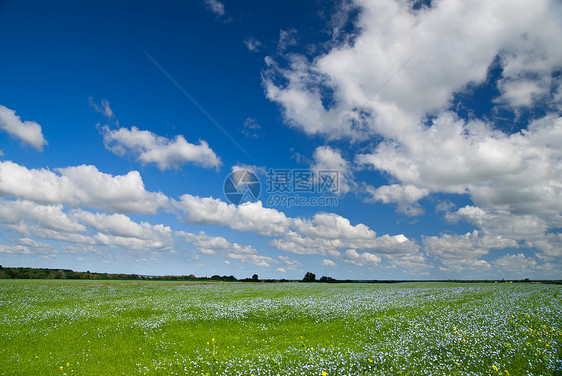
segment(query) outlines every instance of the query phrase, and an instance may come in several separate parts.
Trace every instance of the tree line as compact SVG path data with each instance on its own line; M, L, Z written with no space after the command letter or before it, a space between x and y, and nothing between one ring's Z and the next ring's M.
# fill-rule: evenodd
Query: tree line
M272 279L260 279L257 274L253 274L250 278L238 279L232 275L228 276L214 275L210 277L197 277L193 274L185 275L178 275L152 276L132 274L114 273L79 272L68 269L57 269L22 267L3 267L0 264L0 279L64 279L75 280L79 279L86 280L138 280L183 281L198 281L244 282L294 282L317 283L387 283L410 282L419 282L421 281L398 280L340 280L327 276L323 276L317 279L315 274L307 271L302 280ZM532 281L527 278L520 280L445 280L424 281L428 282L487 282L491 283L496 282L536 282L562 284L562 281L548 280L536 280Z
M176 276L175 275L155 276L147 276L134 274L112 273L80 272L67 269L34 268L28 267L2 267L0 264L0 279L72 279L95 280L166 280L189 281L219 281L232 282L238 280L233 276L224 276L214 275L211 277L197 277L192 274Z

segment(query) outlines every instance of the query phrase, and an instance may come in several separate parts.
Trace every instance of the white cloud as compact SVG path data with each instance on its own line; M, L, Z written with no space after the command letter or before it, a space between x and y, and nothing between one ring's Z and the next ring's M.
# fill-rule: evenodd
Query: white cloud
M118 155L132 154L140 161L144 163L154 163L161 170L177 168L184 164L193 163L208 168L219 168L222 163L220 159L209 146L207 142L200 140L198 144L192 144L186 141L182 135L178 135L172 140L155 134L149 131L137 129L135 126L130 129L125 128L121 128L114 130L110 130L108 126L102 127L104 143L107 149Z
M89 103L90 107L96 111L102 114L109 119L113 118L114 114L107 99L102 99L99 105L94 102L93 97L89 97Z
M57 205L39 205L29 201L21 200L0 200L0 223L7 224L17 225L21 222L28 220L33 222L42 227L47 229L65 232L77 232L84 231L85 227L73 219L69 218L67 214L63 212L63 206L59 204Z
M362 266L366 264L370 264L377 265L381 262L380 256L368 252L360 253L353 249L350 249L345 252L345 257L343 260L344 262L353 264L358 266Z
M45 244L38 243L33 237L81 244L111 246L109 247L143 250L170 249L173 242L171 228L160 224L154 226L146 222L136 223L126 216L121 214L113 214L93 213L79 209L66 212L62 205L43 205L23 200L2 200L0 204L0 226L20 234L23 238L19 243L29 247L40 247L45 248Z
M110 235L102 233L98 233L92 236L96 243L96 245L107 246L115 248L119 248L141 250L170 250L171 246L170 242L162 239L141 238Z
M27 246L19 245L8 245L0 244L0 253L7 254L22 254L31 255L32 253Z
M333 261L328 259L324 259L321 264L325 267L337 267L337 264Z
M419 188L413 185L406 185L394 184L381 186L377 188L364 184L363 188L370 196L365 200L368 202L374 202L378 201L386 204L391 203L397 203L397 209L398 211L411 216L423 214L423 210L417 202L429 194L429 190L427 189Z
M543 238L526 242L525 246L531 247L535 247L542 251L542 253L537 254L537 257L548 260L551 260L557 258L562 258L562 233L550 233L543 237Z
M520 277L528 277L535 273L537 269L537 261L531 257L526 257L524 254L520 253L518 254L508 254L492 262L492 263L495 268L497 273L501 275L510 276L507 278Z
M210 11L214 13L217 17L222 17L225 13L224 4L221 2L217 0L205 0L205 4Z
M392 236L387 234L377 237L376 233L367 226L363 224L352 225L348 219L333 213L317 213L311 219L301 218L287 218L285 214L274 209L264 208L261 202L251 203L246 203L236 206L211 197L201 197L185 194L180 197L180 201L176 201L172 204L179 212L179 217L187 223L217 225L241 231L249 231L268 236L278 236L269 243L280 250L296 254L316 254L342 258L342 251L350 249L369 251L379 257L385 258L394 265L402 265L408 267L425 267L425 259L416 243L402 234Z
M356 163L370 165L389 174L406 186L412 186L432 192L469 194L475 204L485 209L505 210L512 214L556 215L562 211L562 186L558 183L562 177L562 118L549 116L531 123L527 130L510 135L494 130L487 124L477 121L465 122L458 119L451 113L445 113L435 120L431 128L420 129L412 134L402 137L401 142L387 141L378 145L373 153L357 155Z
M178 232L178 235L182 235L186 240L194 244L199 252L206 254L215 255L229 259L252 264L261 267L270 267L276 265L283 265L291 270L302 265L299 262L283 256L276 258L260 255L256 249L250 246L244 246L237 243L232 243L220 236L215 237L207 235L203 232L196 234L182 232Z
M31 247L49 247L49 245L44 243L41 243L29 238L19 238L21 239L17 239L17 241L19 244Z
M251 117L248 117L244 122L242 133L248 138L258 139L261 135L262 134L261 127L257 122L255 118Z
M499 84L499 89L502 93L502 97L501 100L506 101L512 106L530 106L535 98L542 94L546 94L547 90L546 88L541 88L539 83L535 81L525 80L517 80L513 81L509 80L502 80Z
M511 239L507 239L500 236L490 236L482 235L477 229L464 235L448 234L443 234L440 236L431 236L423 238L423 243L426 253L432 256L450 269L457 270L461 270L469 268L489 268L492 266L480 257L488 254L490 249L518 248L518 243Z
M127 216L120 214L115 214L93 213L82 210L73 210L69 216L74 219L99 232L92 237L101 245L109 245L115 247L120 247L138 249L169 249L172 243L172 232L169 226L165 226L161 224L153 225L147 222L136 223Z
M328 52L309 61L303 56L291 56L289 69L281 69L269 60L271 69L264 79L268 97L282 106L288 122L310 134L320 133L330 137L363 137L375 132L386 137L392 137L417 126L417 120L428 112L441 111L447 106L454 92L464 89L466 85L485 81L488 68L499 54L503 57L504 76L510 78L529 72L550 75L562 63L562 52L554 46L562 44L561 26L555 19L561 5L550 1L519 0L514 2L505 0L490 2L483 0L467 3L445 0L434 3L430 9L412 13L407 2L383 0L372 1L356 0L361 12L356 25L359 32L354 40L337 43ZM283 85L275 84L272 75L286 79ZM322 104L324 99L333 99L334 104L328 108ZM335 97L326 96L324 89L332 90ZM339 125L341 131L333 135Z
M398 203L398 210L407 214L422 213L416 201L432 193L468 194L476 206L488 211L501 211L517 216L535 215L550 225L562 209L562 152L562 119L556 112L534 121L522 132L506 134L486 119L461 120L454 112L448 111L453 95L486 81L490 66L499 62L502 69L498 86L501 96L495 100L515 110L538 99L547 100L546 106L552 110L559 106L560 80L552 76L562 68L562 50L555 46L562 45L562 26L556 19L562 12L562 4L550 1L518 0L462 2L443 0L419 11L412 11L408 2L381 0L358 0L353 3L362 10L355 25L356 37L335 40L328 51L315 57L286 53L286 66L270 57L266 58L267 69L263 79L267 97L281 106L287 123L311 135L320 134L329 139L347 138L373 141L373 151L355 156L358 166L371 166L389 178L393 184L377 188L362 186L375 202Z
M304 236L332 240L375 240L376 233L363 224L352 225L348 219L333 213L317 213L311 220L298 218L294 220L293 226L298 232Z
M350 164L342 156L340 150L332 148L328 146L320 146L315 149L313 156L313 162L311 169L318 171L338 171L338 181L335 183L338 184L338 189L336 193L344 195L353 189L356 185L353 179L353 175Z
M316 254L351 260L355 263L364 262L374 263L382 257L393 265L398 265L408 268L423 268L427 266L426 261L417 244L402 234L392 236L387 234L378 237L375 232L365 225L361 224L353 225L345 218L332 213L318 213L311 219L303 219L299 218L293 219L292 227L294 231L287 232L283 237L272 240L270 244L280 250L297 254ZM363 257L346 251L350 249L368 251Z
M297 43L297 30L295 29L290 29L288 30L280 30L280 35L278 45L278 50L283 51L287 49L287 48L291 46L295 46Z
M262 45L262 43L254 37L250 37L246 39L245 38L244 43L245 45L250 52L258 52L260 49Z
M516 240L521 240L525 239L530 240L544 237L545 233L548 228L548 224L538 216L534 215L514 215L504 210L485 210L478 207L468 205L459 209L455 212L447 212L446 215L447 220L452 221L464 220L475 225L488 235L499 236Z
M286 232L290 223L285 214L274 209L263 207L260 201L253 203L245 203L237 206L232 204L228 204L219 199L215 199L211 197L201 197L185 194L180 197L180 201L175 201L174 206L180 211L180 215L185 214L182 219L189 223L206 224L214 224L228 227L234 229L244 231L251 231L263 235L278 235Z
M41 126L37 123L32 121L21 121L20 117L15 114L15 111L4 106L0 105L0 129L5 131L11 136L19 139L24 143L28 144L40 151L42 151L44 145L48 144L44 137Z
M164 208L168 202L168 198L161 193L150 192L146 191L140 174L136 171L131 171L127 174L114 176L100 172L95 166L85 165L57 169L58 174L50 170L44 169L28 169L10 161L2 161L0 165L0 195L53 204L62 204L72 207L78 207L85 206L93 208L124 213L138 213L153 214Z
M2 227L15 232L23 237L37 238L49 240L60 241L85 245L95 245L96 241L91 236L74 232L68 232L50 229L39 224L27 221L21 221L16 225L3 224Z

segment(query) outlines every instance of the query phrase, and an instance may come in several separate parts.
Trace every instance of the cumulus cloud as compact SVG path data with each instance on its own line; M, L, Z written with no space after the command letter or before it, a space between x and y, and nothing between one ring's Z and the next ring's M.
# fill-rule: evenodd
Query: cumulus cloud
M104 140L104 144L108 150L120 156L130 154L143 163L154 163L160 170L173 169L178 169L182 164L193 163L208 168L219 168L222 163L220 159L209 146L207 142L200 140L198 144L190 144L182 135L178 135L173 139L168 139L145 130L140 130L133 126L131 129L121 128L112 131L107 125L102 128Z
M353 264L358 266L362 266L366 264L370 264L377 265L381 262L380 256L368 252L360 253L353 249L350 249L345 252L345 257L343 260L344 262Z
M44 228L57 231L68 232L76 232L85 231L85 227L69 217L63 210L63 206L59 204L55 205L39 205L30 201L22 200L2 200L0 207L0 222L4 225L17 225L24 221L30 221Z
M452 270L460 270L474 268L489 268L492 266L481 257L489 254L490 249L518 248L519 246L517 242L511 239L507 239L500 236L489 236L483 235L477 230L462 235L452 234L443 234L439 236L431 236L422 238L425 252Z
M337 265L334 261L327 259L323 259L322 263L322 266L327 267L332 267L332 268L337 266Z
M547 260L552 260L558 258L562 258L562 233L549 233L542 238L526 242L525 246L537 248L543 252L538 254L537 253L537 257Z
M364 191L369 195L365 201L370 202L381 202L386 204L391 203L397 203L397 210L410 216L420 215L423 214L423 210L418 203L419 200L425 197L429 194L429 189L419 188L414 185L402 185L398 184L384 185L377 188L364 184L363 187Z
M215 255L226 258L252 264L261 267L270 267L280 265L280 268L286 271L285 268L294 269L301 266L299 262L284 256L280 256L276 258L260 255L256 249L250 246L244 246L237 243L232 243L220 236L210 236L203 232L196 234L182 232L178 232L178 235L182 235L186 240L192 243L196 246L197 250L205 254Z
M493 266L497 269L498 273L513 278L513 276L522 277L527 277L535 273L538 268L536 259L530 257L526 257L524 254L521 253L517 254L508 254L492 262Z
M32 121L22 121L20 117L16 115L15 111L4 106L0 105L0 129L6 132L11 136L20 140L24 143L26 143L41 151L43 150L43 146L48 144L43 134L41 126L37 123Z
M0 244L0 253L7 254L18 254L31 255L32 253L29 249L29 247L22 245L10 245Z
M534 121L525 131L508 135L493 129L488 125L479 121L464 122L451 113L446 113L435 119L432 127L419 130L401 138L403 142L387 141L379 144L373 153L357 155L357 163L372 166L391 175L405 185L409 185L434 192L469 194L477 206L489 209L507 210L516 214L558 214L562 209L562 188L558 183L562 175L562 152L562 118L550 116Z
M510 239L519 240L525 239L530 240L544 237L549 225L537 215L513 215L505 210L486 210L474 206L468 205L453 212L449 212L445 215L448 221L456 221L463 220L475 225L487 234L495 236L502 236Z
M337 180L338 188L335 193L344 195L353 189L356 185L353 179L353 174L351 168L350 163L342 157L340 150L332 148L328 146L320 146L315 149L313 156L313 163L310 167L317 172L324 171L337 171Z
M277 237L270 242L273 247L286 252L297 254L316 254L337 257L343 257L343 252L350 249L368 251L379 257L389 260L392 264L410 267L426 267L425 258L416 242L402 234L377 236L375 232L363 224L352 225L348 219L333 213L317 213L311 218L290 218L283 213L271 208L264 208L261 202L251 203L246 203L236 206L211 197L201 197L185 194L172 204L178 212L179 218L188 223L218 225L241 231L248 231L263 235ZM364 260L368 255L357 260Z
M100 172L95 166L87 165L76 166L56 169L56 172L45 169L30 169L9 161L1 161L0 166L0 195L51 204L61 204L73 207L87 206L91 208L124 213L136 213L153 214L163 209L168 203L168 198L162 193L150 192L146 190L140 174L135 170L123 175L114 176Z
M427 268L426 260L416 242L401 234L397 235L390 235L386 234L379 236L367 226L363 224L352 225L348 219L332 213L318 213L311 219L305 219L299 218L293 219L292 230L286 233L283 237L272 240L270 244L280 250L297 254L315 254L340 258L357 265L361 262L374 264L379 262L383 258L393 265L398 265L408 268ZM367 252L360 255L349 251L363 250Z
M289 219L281 212L274 209L263 207L261 201L253 203L245 203L237 206L232 204L228 204L218 198L193 196L188 194L184 194L173 204L179 211L180 218L185 221L190 223L205 224L214 224L228 227L234 229L244 231L251 231L263 235L278 235L286 232L290 223Z
M154 250L171 249L172 241L172 233L170 228L161 224L153 225L146 222L136 223L126 216L121 214L94 213L78 209L67 212L61 204L53 205L46 205L24 200L1 200L0 205L0 226L6 229L14 231L23 237L19 242L27 247L44 248L49 246L38 242L31 238L36 238L88 245L107 246L118 248L145 250Z
M361 223L353 226L348 219L333 213L317 213L311 220L298 218L293 220L293 226L301 235L311 237L333 240L370 240L375 239L376 233L365 225Z
M355 27L360 31L353 41L346 40L336 44L326 53L310 60L302 55L292 55L288 68L281 68L270 59L270 71L263 77L268 97L282 106L288 122L310 134L323 134L330 136L339 126L342 130L337 136L365 137L374 131L386 137L391 137L417 125L415 120L429 112L444 110L455 92L462 90L468 84L481 82L486 79L487 71L498 55L502 56L505 77L512 78L528 73L544 73L549 77L562 61L562 52L554 46L562 43L561 24L556 20L560 5L550 1L521 0L516 2L506 1L460 3L448 0L435 3L431 7L414 13L407 2L382 0L372 1L354 1L361 11ZM326 102L335 103L325 107ZM279 77L285 83L279 84Z
M99 245L105 245L136 249L169 249L172 243L172 231L170 227L161 224L153 225L147 222L134 222L129 217L122 214L116 214L94 213L82 210L73 210L69 216L74 219L94 230L99 231L93 237Z
M269 56L263 80L267 97L281 106L286 122L310 135L322 135L329 139L372 140L372 151L358 154L354 161L358 166L371 167L389 177L393 184L380 187L363 186L371 201L396 203L399 211L412 215L422 213L418 200L432 193L468 194L476 206L486 209L501 210L518 215L554 216L562 210L561 166L562 118L555 112L533 121L521 132L509 134L497 129L495 124L486 119L465 120L449 109L453 96L486 81L490 67L498 63L501 69L498 85L500 96L495 101L515 108L546 100L547 107L555 109L561 88L556 74L562 67L562 50L554 46L562 44L562 26L556 19L562 12L562 4L546 0L537 2L530 0L461 3L448 0L436 2L420 10L412 10L408 2L383 0L367 1L353 1L360 10L353 38L336 39L327 51L312 57L292 53L276 59Z

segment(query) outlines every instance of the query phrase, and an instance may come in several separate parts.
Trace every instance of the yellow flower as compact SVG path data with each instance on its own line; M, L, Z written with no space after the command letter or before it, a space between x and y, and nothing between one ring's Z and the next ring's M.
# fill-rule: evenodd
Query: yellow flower
M63 366L60 366L60 370L62 371L63 370Z
M212 342L215 342L215 340L216 339L212 338Z
M509 372L506 370L504 370L507 375L509 376Z
M67 362L66 365L66 367L69 367L69 362Z
M207 340L206 344L209 345L210 344Z
M492 367L496 372L499 371L497 366L496 365L492 365Z
M327 372L324 371L324 373L323 371L321 375L323 376L327 376L328 375Z
M373 363L373 360L371 359L368 360L370 361L368 362Z

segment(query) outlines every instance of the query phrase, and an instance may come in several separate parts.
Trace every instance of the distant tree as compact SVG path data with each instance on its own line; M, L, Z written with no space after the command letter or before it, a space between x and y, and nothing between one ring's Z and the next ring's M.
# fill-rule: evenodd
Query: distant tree
M333 278L328 276L322 276L319 280L319 282L329 283L333 283L337 281Z
M314 273L308 272L304 275L303 282L315 282L316 280L316 275Z
M255 282L259 281L259 279L258 274L253 274L251 279L253 279L251 280Z

